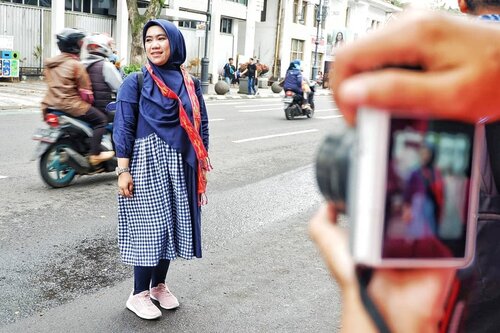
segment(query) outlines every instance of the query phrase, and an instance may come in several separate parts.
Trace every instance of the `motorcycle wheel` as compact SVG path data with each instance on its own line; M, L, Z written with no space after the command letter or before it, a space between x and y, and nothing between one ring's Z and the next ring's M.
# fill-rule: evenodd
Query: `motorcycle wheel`
M285 115L287 120L292 120L293 118L291 107L287 107L285 110Z
M314 115L314 109L313 107L307 115L306 114L307 118L312 118Z
M60 188L68 186L72 181L76 175L76 171L68 165L61 161L61 152L63 148L70 147L72 146L70 141L66 140L62 140L56 142L50 146L40 159L39 166L40 173L43 180L46 184L54 188Z

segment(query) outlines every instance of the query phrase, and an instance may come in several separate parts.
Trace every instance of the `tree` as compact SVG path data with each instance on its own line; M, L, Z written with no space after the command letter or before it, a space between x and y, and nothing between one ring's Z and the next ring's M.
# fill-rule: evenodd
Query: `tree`
M145 23L151 19L158 18L165 3L165 0L151 0L143 15L140 14L138 8L136 0L127 0L127 4L129 17L129 24L132 38L130 60L130 64L143 64L145 60L142 41L142 31Z

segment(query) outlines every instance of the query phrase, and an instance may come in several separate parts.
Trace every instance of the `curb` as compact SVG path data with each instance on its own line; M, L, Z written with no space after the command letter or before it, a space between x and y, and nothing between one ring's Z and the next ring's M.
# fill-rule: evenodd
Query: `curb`
M205 101L210 100L210 101L217 100L228 100L247 99L251 99L274 98L283 98L285 94L281 93L268 93L261 95L231 94L219 95L209 94L203 95L205 100ZM330 90L325 89L325 91L317 92L316 91L315 96L331 96L332 94Z
M24 105L6 106L0 106L0 111L13 110L18 110L31 109L35 108L40 109L40 104L36 104L38 105Z
M211 94L207 94L203 95L205 101L232 100L251 99L270 99L283 98L284 96L283 92L277 93L273 93L269 91L263 94L251 95L242 94L236 93L221 95ZM40 103L33 105L26 104L16 105L0 105L0 111L5 110L13 110L20 109L18 110L36 108L40 108ZM324 89L315 93L315 96L331 96L332 94L329 89ZM36 91L31 91L36 94Z

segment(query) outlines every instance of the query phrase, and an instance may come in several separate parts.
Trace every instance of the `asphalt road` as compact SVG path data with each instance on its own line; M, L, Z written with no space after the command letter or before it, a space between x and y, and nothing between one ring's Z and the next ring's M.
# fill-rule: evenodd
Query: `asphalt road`
M0 332L237 332L331 332L339 329L340 315L339 295L307 235L307 220L322 201L314 181L313 162L318 144L328 132L343 130L345 126L329 96L319 96L317 100L315 118L286 121L280 99L271 98L213 101L207 102L210 120L210 154L214 170L209 174L208 205L204 207L202 220L204 258L190 261L180 260L172 263L167 282L182 304L177 311L164 311L161 320L147 322L139 319L124 307L132 285L132 269L120 263L116 237L116 178L111 173L77 178L70 187L54 190L43 184L37 170L37 162L30 159L37 143L29 139L36 128L43 125L38 110L0 110L0 291Z

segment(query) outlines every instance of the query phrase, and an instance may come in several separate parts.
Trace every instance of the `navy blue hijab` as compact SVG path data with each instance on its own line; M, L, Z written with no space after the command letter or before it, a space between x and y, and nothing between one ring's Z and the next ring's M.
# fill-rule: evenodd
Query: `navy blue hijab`
M164 97L147 70L143 67L144 81L139 106L139 110L141 114L150 127L168 144L173 148L182 153L183 157L192 167L196 167L196 155L189 139L184 129L180 126L178 101ZM193 115L192 108L188 92L184 84L183 76L180 67L185 61L186 57L186 51L185 42L182 34L176 26L167 20L159 19L148 21L143 29L143 43L144 45L147 30L152 26L156 25L162 28L165 32L170 44L170 56L165 65L158 66L148 61L154 72L167 86L179 96L191 121L193 121Z

